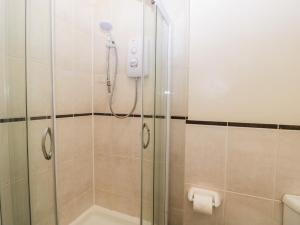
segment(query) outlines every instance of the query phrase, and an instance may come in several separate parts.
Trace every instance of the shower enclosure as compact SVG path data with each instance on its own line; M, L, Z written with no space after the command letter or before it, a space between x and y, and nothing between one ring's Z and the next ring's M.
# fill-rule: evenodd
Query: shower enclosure
M63 114L56 109L57 101L67 102L68 98L62 100L58 99L55 87L55 80L60 74L54 74L56 53L54 46L53 33L58 30L55 23L57 14L54 10L57 3L50 0L0 0L0 132L0 225L33 225L94 224L80 221L75 218L67 222L61 219L62 209L59 191L61 187L66 195L71 196L64 188L64 183L58 183L58 177L63 173L59 163L62 147L57 144L56 126L61 118L90 116L96 128L96 120L112 119L112 114L92 108L92 112L82 113ZM138 214L131 214L129 220L133 224L167 224L168 202L168 169L170 109L170 71L171 27L170 20L161 2L147 0L141 1L127 0L137 5L138 14L143 16L138 35L143 43L143 74L148 73L139 80L138 107L123 123L133 123L137 125L133 131L138 135L134 138L138 145L138 151L132 161L138 162L132 171L138 176L135 196L132 197L137 200ZM98 156L96 151L93 156L91 175L93 179L93 205L98 203L96 186L103 184L96 179L98 174L105 176L98 169L104 167L99 161L95 161ZM120 119L115 119L113 123L120 130ZM94 144L101 137L93 133ZM112 200L109 210L117 211ZM116 184L127 180L121 179L112 184ZM75 177L77 182L85 177ZM125 139L120 132L118 139ZM117 108L117 113L124 113ZM114 175L119 172L123 174L120 168ZM95 6L91 4L96 15ZM98 225L104 221L96 221ZM120 46L122 55L124 50ZM111 167L118 167L116 163ZM123 216L127 212L120 212ZM129 104L124 103L127 109ZM100 208L106 208L105 204Z

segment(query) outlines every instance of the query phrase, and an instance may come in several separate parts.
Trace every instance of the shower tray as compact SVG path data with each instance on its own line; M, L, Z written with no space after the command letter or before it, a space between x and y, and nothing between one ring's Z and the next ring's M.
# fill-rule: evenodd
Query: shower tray
M97 206L92 206L91 208L86 211L76 219L76 220L69 224L70 225L138 225L140 222L139 218L134 217L121 213Z

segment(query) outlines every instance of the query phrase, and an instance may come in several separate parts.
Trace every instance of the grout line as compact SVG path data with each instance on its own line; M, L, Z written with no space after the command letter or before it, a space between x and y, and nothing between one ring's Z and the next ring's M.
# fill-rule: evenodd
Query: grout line
M229 164L228 166L229 150L229 129L228 126L226 130L225 149L225 173L224 180L225 178L224 185L224 189L227 190L228 186L228 172ZM226 209L225 205L223 208L222 214L223 212L223 221L225 221ZM226 200L227 196L226 192L224 192L224 204L226 204Z
M96 111L95 110L95 107L94 102L95 98L95 69L94 65L95 61L95 50L94 46L95 42L95 29L94 25L95 13L95 7L94 7L90 10L92 10L91 15L92 13L91 20L91 28L92 34L91 38L92 44L92 74L91 72L92 80L92 112ZM96 200L95 181L95 120L94 113L92 113L92 154L93 163L92 161L93 175L92 173L93 178L92 183L93 199L93 203L95 206Z
M192 120L188 120L187 118L186 123L187 124L202 125L218 126L228 126L228 123L227 122L215 121L204 121Z
M237 195L241 196L254 198L257 199L269 201L273 201L275 199L265 197L252 195L244 193L237 192L228 190L222 189L215 187L210 187L203 185L196 184L190 183L185 183L186 185L193 186L201 188L202 186L205 189L211 189L216 191L223 192L224 194L228 193ZM280 200L276 200L276 201L281 202Z
M253 198L261 200L272 201L272 203L274 199L269 198L265 197L258 196L242 193L237 192L226 190L223 191L226 193L228 193L237 195L247 197Z
M171 119L176 120L185 120L187 124L192 125L196 125L219 126L236 127L245 128L254 128L284 130L291 130L300 131L300 125L292 125L272 124L250 123L229 122L217 121L207 121L189 120L184 116L174 116L176 115L172 116L171 115ZM109 113L99 113L93 112L95 113L86 113L64 114L60 114L56 115L56 119L61 118L81 117L86 116L108 116L112 117L113 115ZM4 123L24 121L26 120L26 116L22 118L0 118L0 123ZM30 118L30 120L36 120L49 119L52 117L48 115L46 116L35 116ZM132 118L139 118L142 116L139 114L134 114L129 117ZM165 119L165 117L157 114L156 119ZM145 118L152 118L155 116L151 115L144 115ZM126 115L124 114L117 114L120 115Z
M273 205L272 214L272 218L275 219L275 209L276 193L276 188L277 172L278 153L278 152L280 148L280 134L279 129L276 134L277 138L276 136L277 143L276 148L274 154L274 162L272 163L274 163L273 167L274 165L273 174L274 172L273 177Z
M235 122L215 121L207 121L195 120L191 120L187 119L185 124L198 125L218 126L238 127L245 128L253 128L270 129L279 130L277 129L286 130L299 130L300 132L300 125L292 125L274 124L254 123L245 123Z
M0 123L5 123L18 122L22 122L26 121L26 117L21 117L19 118L6 118L0 119Z

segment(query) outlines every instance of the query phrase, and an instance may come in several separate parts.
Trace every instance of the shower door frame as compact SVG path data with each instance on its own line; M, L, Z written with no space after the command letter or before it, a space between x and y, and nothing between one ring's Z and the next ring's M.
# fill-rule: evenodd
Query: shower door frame
M0 225L3 225L2 218L2 212L1 199L1 195L0 198Z
M169 190L169 180L170 152L170 136L171 104L171 59L172 47L171 49L172 43L172 25L171 20L164 6L161 2L160 0L152 0L152 3L157 6L156 7L157 11L162 17L166 23L168 27L168 42L167 53L168 57L167 62L167 85L165 93L167 101L166 112L166 127L167 125L166 134L166 147L165 145L166 150L165 155L166 153L166 162L165 179L166 177L165 186L165 220L164 225L168 225L168 218Z
M49 17L50 15L49 23L50 37L49 41L50 57L49 55L50 80L49 84L51 92L50 97L51 97L50 101L51 109L46 117L51 120L51 125L50 129L51 133L52 155L50 159L43 159L52 161L53 181L53 204L54 202L53 212L55 215L55 225L59 225L58 208L58 201L57 190L58 186L57 181L57 165L56 142L56 128L55 97L55 77L54 68L55 56L54 52L55 30L55 0L49 0ZM32 185L30 179L30 171L29 166L30 162L29 157L29 152L30 150L28 145L29 141L29 132L30 134L29 126L29 122L31 119L31 115L29 115L28 106L28 77L29 72L28 67L28 51L29 47L28 38L28 26L30 22L28 18L29 18L28 7L28 0L25 0L25 9L26 13L25 18L25 24L26 28L25 33L25 41L26 67L25 71L26 75L26 118L27 146L28 176L29 198L30 225L32 225L32 220L33 212L31 202L31 195ZM0 225L5 225L3 224L0 223Z
M168 35L167 39L168 39L167 53L168 57L167 62L167 72L166 74L167 78L167 82L165 91L166 101L166 117L165 115L166 123L166 127L165 158L166 161L165 166L166 166L165 171L165 195L164 204L165 202L164 209L164 225L168 225L168 211L169 181L170 149L170 126L171 114L170 116L171 110L171 73L172 75L171 67L172 39L172 23L170 18L163 4L160 0L151 0L152 5L154 5L156 10L156 14L155 18L156 22L157 22L157 13L159 13L168 27L168 32L167 30ZM140 221L140 225L143 225L143 191L141 193L141 208ZM145 44L145 16L143 12L143 41ZM143 170L143 166L140 167L142 168L141 175L141 190L143 190ZM144 79L141 80L142 93L144 93ZM143 64L143 73L142 77L144 78L145 69ZM144 12L145 2L146 0L143 0L143 10ZM142 125L141 130L143 131L143 127L144 121L142 120ZM142 111L142 118L144 117L144 113L143 108ZM142 133L142 143L143 141L143 132ZM157 23L155 29L157 32ZM144 104L142 100L142 109ZM154 38L157 39L156 33ZM153 216L155 212L153 208ZM155 206L154 201L153 203L153 207ZM153 217L153 224L155 220ZM155 50L155 56L156 54L156 48ZM155 180L153 178L153 183ZM153 200L155 200L153 195Z

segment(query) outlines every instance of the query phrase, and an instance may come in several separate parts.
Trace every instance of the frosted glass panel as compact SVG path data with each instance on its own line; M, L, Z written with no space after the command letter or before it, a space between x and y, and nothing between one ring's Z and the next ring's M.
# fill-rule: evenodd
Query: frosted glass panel
M29 189L28 184L27 140L26 111L26 70L25 61L26 63L25 42L25 0L0 0L0 95L0 198L1 216L0 220L3 225L17 225L21 224L30 225Z

